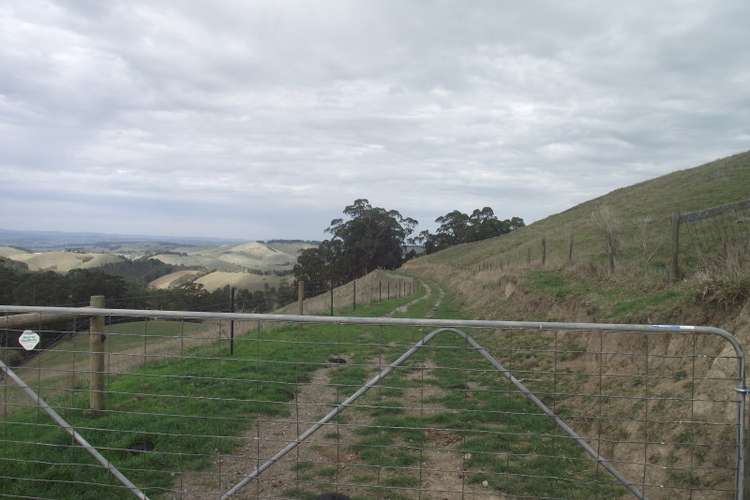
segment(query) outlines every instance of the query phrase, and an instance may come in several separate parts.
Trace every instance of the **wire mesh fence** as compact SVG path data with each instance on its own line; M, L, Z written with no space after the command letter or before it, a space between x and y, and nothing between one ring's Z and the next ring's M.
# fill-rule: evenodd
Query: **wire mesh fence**
M689 218L683 222L682 237L687 240L685 246L694 250L686 253L686 267L698 269L702 273L708 277L720 276L733 278L750 269L750 208L738 208L723 212L709 218L693 220Z
M593 207L588 217L555 227L540 230L529 227L499 238L491 254L473 256L472 262L460 266L473 272L477 272L529 267L559 269L569 266L587 266L593 273L636 272L646 281L668 281L690 275L706 280L725 280L747 275L750 263L750 200L715 208L674 215L679 218L676 237L673 219L668 216L657 217L646 214L624 216L605 206Z
M424 315L435 303L413 295L362 309L363 318L142 311L94 310L105 322L103 349L91 350L91 337L102 334L95 323L92 332L57 327L34 328L39 335L66 334L63 341L3 370L0 440L0 495L21 498L128 498L134 491L112 474L116 469L147 497L168 498L264 498L322 498L333 493L352 498L646 498L740 498L743 485L744 354L727 332L708 328L521 323L381 318L384 308ZM9 341L21 328L3 329L3 360L19 360L8 353L25 348ZM64 427L77 431L106 460L98 462ZM42 400L67 423L61 427L46 413ZM17 376L42 399L34 399L10 374ZM0 306L6 313L40 310ZM228 335L231 320L235 321L235 339ZM78 311L86 319L92 311Z
M297 282L298 292L297 301L288 304L279 310L283 312L298 312L301 306L304 313L317 314L333 314L356 312L359 307L401 299L418 293L419 286L413 278L402 274L380 270L376 270L351 281L339 282L331 280L327 281L313 281Z

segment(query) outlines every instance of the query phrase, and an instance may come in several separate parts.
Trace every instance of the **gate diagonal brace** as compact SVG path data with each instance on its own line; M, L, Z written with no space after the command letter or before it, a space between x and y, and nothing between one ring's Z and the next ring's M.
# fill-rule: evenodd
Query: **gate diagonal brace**
M414 346L411 354L420 348L440 331L452 331L472 343L473 339L455 328L487 328L505 330L588 331L595 331L617 333L641 333L645 335L662 335L699 334L720 337L731 345L736 355L737 367L737 386L735 448L735 500L750 499L750 485L746 486L745 470L746 458L746 407L748 396L746 381L746 357L744 348L736 336L723 329L709 326L595 323L446 319L299 315L242 313L220 313L214 312L90 308L85 308L86 316L115 316L132 318L256 321L289 322L305 324L347 324L392 326L429 327L442 329L431 333ZM591 447L498 362L484 350L483 355L530 401L539 407L576 441L596 463L601 465L638 498L646 498L614 468L611 463L594 452ZM82 308L11 305L0 305L0 313L69 314L76 316L82 314ZM351 398L332 411L333 415L327 415L320 425L324 424L381 380L398 364L394 363L359 390L355 397ZM320 427L313 426L298 437L296 443L290 443L291 450ZM115 474L116 469L92 448L87 450ZM245 484L255 478L272 464L267 462L247 477ZM70 428L58 415L45 409L65 430ZM41 399L26 386L27 394L42 407ZM407 351L396 363L401 363L411 355ZM0 373L13 373L3 363ZM224 499L232 492L242 487L238 485L224 494ZM141 498L142 493L137 489L130 489ZM3 316L4 322L11 321L12 316ZM76 433L76 440L86 441ZM282 455L289 452L285 449L278 452Z
M569 426L482 346L468 334L456 328L439 328L429 333L404 353L400 357L363 385L358 390L292 441L246 476L221 496L222 500L227 499L237 493L310 437L317 431L391 373L442 332L451 332L463 338L498 370L510 382L515 386L524 397L542 410L544 414L548 416L584 450L594 462L602 466L609 473L636 498L643 500L647 498L634 484L629 481L605 458L600 455L577 433Z
M0 359L0 373L5 373L10 379L24 391L35 404L51 417L52 420L68 434L84 449L91 455L122 484L135 496L142 500L149 500L147 496L124 475L109 461L103 456L82 436L30 387L9 367Z

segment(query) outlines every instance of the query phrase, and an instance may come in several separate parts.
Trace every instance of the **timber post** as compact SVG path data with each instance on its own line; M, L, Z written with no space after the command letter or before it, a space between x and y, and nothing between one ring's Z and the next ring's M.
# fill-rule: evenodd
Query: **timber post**
M305 293L304 290L304 281L300 280L298 282L298 288L297 292L298 298L297 300L298 304L298 314L303 315Z
M90 396L89 407L92 414L98 415L102 413L105 408L104 391L105 354L104 347L105 336L104 332L105 320L103 316L92 316L89 321L90 325L89 332L90 370ZM90 306L96 308L105 308L105 297L100 295L90 297Z
M671 222L672 234L671 268L670 277L673 283L680 280L679 256L679 240L680 232L681 214L678 212L672 214Z

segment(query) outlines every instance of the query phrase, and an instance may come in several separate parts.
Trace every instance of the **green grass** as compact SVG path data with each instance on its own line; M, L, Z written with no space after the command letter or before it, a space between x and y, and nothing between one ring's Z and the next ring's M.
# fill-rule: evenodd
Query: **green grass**
M633 299L625 299L618 302L614 307L611 315L614 319L623 320L629 320L635 318L644 318L648 316L651 311L662 309L669 305L674 305L685 299L685 294L675 289L668 289L645 294Z
M154 346L161 342L169 341L182 335L188 336L209 326L202 323L162 320L150 320L146 321L136 321L113 324L105 327L107 334L106 344L109 352L120 352L127 349L144 346L144 336L148 337L147 341L149 346ZM41 353L28 363L28 367L47 367L55 365L72 363L75 357L79 362L89 349L89 337L86 330L75 334L71 339L65 339L52 348Z
M432 448L441 446L431 441L427 429L439 429L452 434L458 444L454 453L471 457L463 464L469 471L467 482L479 484L487 480L490 490L512 495L535 495L585 499L595 497L607 498L621 495L622 491L599 471L597 476L577 445L567 438L546 418L534 415L540 412L526 400L476 352L463 350L464 341L449 332L435 338L432 344L415 355L404 368L393 373L384 383L387 387L372 390L366 398L366 404L376 408L355 408L352 421L368 421L370 425L355 431L355 440L347 449L356 454L363 464L393 472L372 485L404 487L404 492L419 484L420 448ZM399 397L406 389L419 387L420 381L407 379L407 375L426 361L442 368L431 369L428 383L444 390L445 395L429 399L428 403L440 403L447 411L421 415L407 414ZM438 310L438 317L463 318L460 304L449 295ZM365 380L365 374L358 374L356 370L343 368L346 382L355 385ZM529 347L529 337L516 336L509 342ZM468 391L469 383L478 385L485 390ZM508 347L508 339L504 339L503 346ZM392 359L396 353L389 353L388 358Z
M512 234L454 247L409 261L404 267L419 277L437 281L443 286L457 291L470 318L537 321L563 321L615 323L736 325L738 338L746 340L741 314L750 294L750 262L746 249L750 231L748 210L733 212L694 224L682 224L680 236L680 263L684 280L672 284L669 274L671 258L671 214L683 213L750 199L750 151L620 189L550 216ZM629 396L640 395L645 389L666 397L650 407L637 400L629 406L612 400L602 399L618 416L643 414L645 406L651 419L670 422L657 435L671 454L683 456L689 452L675 445L675 436L682 428L683 410L665 399L690 392L686 369L677 362L663 364L664 381L613 378L603 383L605 392ZM548 376L553 358L542 355L544 335L505 334L503 343L493 345L512 365L512 370L536 392L551 384ZM559 383L592 391L596 381L589 372L597 367L596 357L586 351L587 336L564 336L556 361L575 368L574 374L558 370ZM634 336L615 338L607 336L607 350L624 353L612 356L607 370L616 371L616 366L629 364L628 374L640 371L636 358L626 363L625 354L642 348ZM732 437L704 427L703 444L722 442L726 445L702 447L713 467L731 461ZM608 208L615 231L617 248L614 273L609 273L604 225L593 216L602 214L601 207ZM582 397L556 402L561 413L579 415L596 410L597 403L591 398ZM650 348L685 354L690 352L689 339L671 337L653 341ZM603 425L613 442L634 439L633 429L615 421ZM701 471L702 487L732 487L729 475ZM490 472L514 472L513 464L484 464L486 476L475 479L492 483ZM694 476L668 473L670 486L697 485ZM546 481L523 483L520 473L515 487L537 493ZM705 345L709 357L719 355L721 347ZM546 265L541 264L542 238L546 239ZM544 470L548 463L529 459L535 469ZM568 242L573 237L573 262L568 262ZM655 456L648 458L654 467L666 464ZM478 441L477 445L494 446L493 441ZM673 388L674 382L685 382L685 387ZM698 366L701 378L708 367ZM508 492L515 486L502 485L502 490Z
M427 332L410 328L331 325L283 326L238 337L234 358L229 356L225 344L189 349L186 358L153 363L115 377L108 386L107 413L98 417L88 414L85 386L51 402L61 413L146 493L155 497L172 487L177 473L183 470L204 470L212 465L216 453L228 453L241 445L240 437L259 417L288 417L288 402L294 398L295 384L309 382L313 371L333 354L345 356L352 361L334 370L331 383L342 384L339 397L354 391L375 369L362 366L380 354L384 363L390 362ZM511 494L535 494L587 498L593 495L606 496L618 492L605 477L593 482L589 463L569 440L541 438L537 435L557 432L547 419L510 413L535 413L535 408L513 391L476 391L469 400L465 396L469 381L484 387L506 387L497 373L491 370L476 372L467 371L489 366L476 352L459 349L464 341L447 332L434 341L435 349L425 348L384 382L385 388L374 389L367 397L367 404L378 404L384 408L356 408L343 413L339 423L356 422L363 415L376 427L365 427L356 432L354 441L342 444L361 464L381 467L382 475L373 483L373 467L360 470L360 477L369 478L372 491L361 498L377 496L377 485L389 488L389 498L399 498L419 483L418 475L408 468L418 468L422 457L418 449L430 444L427 428L442 428L461 437L456 453L470 453L472 458L466 461L469 482L488 481L491 489ZM22 410L0 422L4 445L0 453L0 476L34 479L39 481L3 480L3 493L80 499L127 498L127 494L79 448L42 446L38 443L68 445L71 439L37 410ZM448 409L442 413L416 416L401 409L403 392L419 384L406 376L419 363L429 362L448 369L434 369L431 382L446 392L434 400ZM318 487L296 488L285 493L292 498L314 498L338 475L335 466L298 464L300 479L322 484ZM358 315L380 315L414 299L410 297L358 308ZM437 317L458 318L465 316L460 303L448 295L438 310ZM434 304L436 296L415 305L407 315L425 317ZM569 460L552 460L544 455L563 455ZM326 439L339 440L341 434L328 432ZM163 332L174 331L172 325L162 324ZM562 478L554 481L540 480L539 476ZM129 327L140 333L139 325Z
M546 318L519 306L517 295L506 301L502 293L490 293L490 300L483 298L492 282L504 287L503 276L510 276L535 298L550 299L561 302L573 299L583 304L592 320L606 322L640 317L629 313L626 306L616 307L621 299L630 300L645 295L653 295L672 286L669 277L671 258L671 215L675 212L684 213L743 200L750 199L750 151L696 167L676 172L612 192L536 222L522 229L500 237L457 246L409 261L405 267L419 276L437 280L444 285L460 289L464 299L472 305L472 317L501 316L505 319L527 319L530 313L535 315L534 319L560 319L559 310L544 306L542 312L558 316ZM749 261L744 250L750 231L747 223L739 224L750 219L750 210L730 213L694 224L682 224L680 238L681 273L688 279L679 286L690 288L681 304L686 306L696 298L710 309L718 305L728 309L742 306L747 297L746 288L736 283L747 283ZM606 235L602 223L593 216L606 206L616 235L615 273L608 272ZM669 322L675 303L667 300L657 304L649 304L649 312L640 316L657 322ZM568 261L568 244L572 234L574 238L572 266ZM546 266L541 265L542 238L547 242ZM711 294L703 293L708 285ZM492 271L482 273L489 266Z
M564 299L574 295L581 295L589 290L583 282L570 279L570 276L566 276L561 270L541 270L535 269L529 271L525 276L525 283L526 288L543 296L549 296L558 299Z
M527 248L531 248L534 260L538 260L541 254L541 237L547 236L548 260L567 260L567 240L572 231L575 236L574 257L578 260L605 255L605 242L592 218L592 214L599 205L607 205L615 215L623 238L621 251L637 254L640 247L638 220L651 216L654 225L646 234L653 243L669 238L669 218L673 212L688 212L750 198L750 151L696 167L679 171L634 185L615 190L603 196L583 203L534 223L526 228L506 236L469 244L461 245L418 259L424 263L459 265L475 265L494 257L505 256L519 262L526 262ZM698 236L686 231L684 237ZM663 256L668 249L658 254Z
M287 402L294 397L294 384L308 382L311 372L337 351L336 342L354 354L367 348L354 345L362 331L360 326L309 325L280 327L257 335L253 333L237 338L235 357L229 357L225 345L188 349L186 358L161 361L112 378L107 395L107 412L98 418L87 414L86 387L75 388L63 397L54 397L49 400L63 416L137 484L147 485L146 494L154 495L171 487L175 471L200 469L209 465L214 453L227 453L242 444L236 438L260 416L280 416L288 414ZM20 410L2 421L0 431L6 443L0 451L0 476L42 480L37 482L8 479L3 482L3 493L86 499L129 497L105 471L94 467L92 459L77 447L53 447L36 444L43 443L65 446L71 439L38 410ZM359 308L358 314L369 316L379 315L413 299L408 297ZM177 334L181 326L165 322L148 322L151 335ZM384 328L378 332L386 342L402 338L404 333L392 328ZM143 333L143 324L132 323L112 326L119 332ZM137 452L145 445L152 453ZM119 346L126 349L129 342L124 340ZM276 383L260 383L255 380L271 380ZM87 464L83 468L66 464Z

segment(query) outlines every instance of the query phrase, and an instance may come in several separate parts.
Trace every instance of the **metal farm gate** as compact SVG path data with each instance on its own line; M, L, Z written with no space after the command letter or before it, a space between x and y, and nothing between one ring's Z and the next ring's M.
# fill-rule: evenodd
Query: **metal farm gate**
M744 498L745 354L734 336L718 328L674 325L634 325L286 315L13 306L0 306L3 339L1 360L0 497L37 498L323 498L329 493L361 498ZM90 331L76 334L74 318L90 318ZM52 336L58 339L54 347L39 349Z

